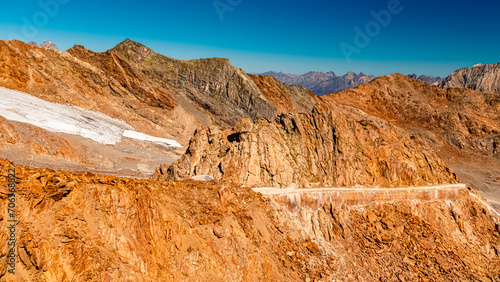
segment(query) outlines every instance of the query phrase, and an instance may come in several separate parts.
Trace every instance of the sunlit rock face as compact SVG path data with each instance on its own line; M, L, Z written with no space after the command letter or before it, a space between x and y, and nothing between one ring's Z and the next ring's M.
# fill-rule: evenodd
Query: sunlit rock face
M310 114L292 114L282 115L273 122L262 120L255 122L243 119L230 130L223 131L215 127L205 129L200 127L193 137L185 155L171 166L161 166L153 178L179 181L198 174L211 175L218 179L231 179L240 184L276 187L350 187L358 185L368 187L395 187L417 185L431 185L447 183L456 183L455 175L425 142L382 120L369 116L358 110L347 107L325 106L317 105Z
M465 88L487 92L500 92L500 63L485 65L477 64L469 68L463 68L454 72L449 76L436 83L438 86L444 88Z

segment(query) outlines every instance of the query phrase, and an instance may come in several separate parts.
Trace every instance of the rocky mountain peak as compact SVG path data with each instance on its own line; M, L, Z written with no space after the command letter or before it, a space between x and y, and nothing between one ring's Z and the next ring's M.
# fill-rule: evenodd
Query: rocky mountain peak
M147 57L151 55L156 55L156 53L152 50L146 46L142 44L127 38L127 39L118 44L113 48L108 51L110 51L118 53L122 55L128 59L134 62L142 62Z
M334 77L338 77L338 76L335 72L331 71L329 72L326 73L326 74L331 76Z
M59 50L55 44L50 41L47 41L43 42L43 43L39 45L39 47L51 50L59 51Z
M460 69L454 72L449 76L440 81L437 85L442 88L465 88L487 92L500 92L500 63L485 65L477 64L472 67Z
M37 44L36 42L32 41L30 41L30 42L26 44L42 48L56 51L60 51L54 43L50 41L46 41L38 45Z

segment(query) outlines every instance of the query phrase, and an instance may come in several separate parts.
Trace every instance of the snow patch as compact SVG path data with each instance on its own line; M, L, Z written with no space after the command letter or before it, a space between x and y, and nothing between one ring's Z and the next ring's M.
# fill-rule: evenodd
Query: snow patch
M179 143L173 140L172 140L161 138L150 136L136 131L126 130L123 132L123 136L126 137L139 140L152 142L159 143L163 143L168 145L169 146L178 148L182 147Z
M0 87L0 115L9 120L31 124L49 131L62 133L73 134L88 138L100 143L113 145L121 141L123 137L132 138L147 141L167 144L172 147L182 147L177 141L154 137L135 131L133 127L118 119L115 119L101 113L88 110L74 106L70 106L48 102L25 93Z

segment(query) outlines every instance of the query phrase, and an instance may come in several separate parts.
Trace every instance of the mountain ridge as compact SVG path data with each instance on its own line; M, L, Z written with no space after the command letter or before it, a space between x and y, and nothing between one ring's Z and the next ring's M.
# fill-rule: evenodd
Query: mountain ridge
M38 45L33 41L30 42L26 44L42 48L56 51L60 51L54 43L50 41L46 41Z
M377 78L371 82L339 93L322 96L322 100L328 103L345 105L359 109L371 115L387 120L417 136L422 137L436 152L457 174L460 180L477 189L494 204L496 208L500 208L500 149L500 97L495 94L460 88L443 89L436 86L431 86L424 82L414 80L402 74L395 74Z
M437 82L436 85L442 88L465 88L487 92L493 92L500 93L500 63L486 65L478 64L471 67L462 68L455 71L447 77Z
M380 78L345 91L320 97L303 87L287 85L270 76L248 75L225 59L218 58L183 61L164 56L137 42L126 40L112 49L97 53L78 45L64 52L56 52L17 41L0 41L0 86L26 93L47 101L99 112L82 119L92 125L105 115L130 129L159 138L175 139L186 147L181 151L167 152L157 144L140 144L134 139L93 149L88 139L46 131L27 123L11 121L0 116L0 207L5 211L12 206L12 191L7 191L15 182L16 232L9 228L11 214L0 215L0 238L16 238L16 276L7 272L11 252L6 239L0 244L0 279L8 281L157 281L253 281L394 280L415 281L428 279L456 281L500 279L500 221L480 195L462 185L454 185L449 189L415 186L454 183L467 176L459 166L460 176L443 159L452 162L443 147L465 153L480 153L493 160L500 154L497 139L499 102L496 95L465 89L442 89L398 74ZM132 172L161 161L151 179L126 178L89 172L89 168L98 163L118 171L124 169L122 161L127 161ZM322 192L285 190L282 200L253 191L254 186L294 187L349 186L348 190ZM81 172L69 171L72 161L88 169ZM4 160L14 156L31 164L26 166ZM57 170L48 169L40 159L55 161ZM481 162L480 170L487 170L487 162L473 154L469 155ZM122 156L118 153L134 151L138 154ZM146 163L146 158L166 157Z
M358 74L350 71L342 76L338 76L332 71L326 73L313 71L298 76L293 74L287 74L280 72L269 71L261 74L262 75L269 75L273 76L284 83L296 86L302 86L321 96L326 94L339 92L346 89L355 87L357 85L371 81L375 76L370 75L368 76L361 72Z
M26 44L20 41L0 41L1 55L3 59L0 63L0 86L26 93L49 102L70 105L102 113L112 118L118 119L148 135L160 138L175 140L183 145L187 145L189 139L199 123L207 125L215 124L227 129L243 118L257 119L261 118L274 119L279 113L279 101L269 100L255 84L260 78L252 78L240 69L232 66L228 59L214 58L182 61L161 55L141 44L127 39L108 51L96 53L80 45L76 45L64 52L56 52ZM37 149L38 154L30 156L31 162L22 164L42 164L53 163L53 168L60 168L54 150L50 144L37 141L55 134L41 130L34 135L18 135L26 138L3 148L4 152L12 151L11 156L26 156L25 146L38 146L43 144L44 150ZM295 111L309 111L315 105L317 97L306 89L283 87L280 94L290 102L290 109L281 109L287 113L291 108ZM68 140L73 148L85 148L99 155L106 151L97 144L81 144L82 140L70 141L74 137L58 134L59 138ZM72 151L70 162L85 170L89 163L96 163L83 155ZM120 159L114 161L101 154L102 163L107 170L114 171L123 167ZM143 170L144 166L139 157L133 157L133 162L142 167L137 170ZM4 132L20 133L22 127L17 126ZM178 158L177 153L167 152L167 159ZM149 162L150 174L155 171ZM126 159L120 152L120 158ZM36 138L36 134L40 134L40 138Z

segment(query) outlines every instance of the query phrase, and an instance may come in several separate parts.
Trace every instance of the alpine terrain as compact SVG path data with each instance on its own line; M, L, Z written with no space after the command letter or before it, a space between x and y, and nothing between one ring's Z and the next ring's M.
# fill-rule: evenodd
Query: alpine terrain
M159 54L141 44L128 39L105 52L94 52L78 45L61 52L44 43L41 47L19 41L0 41L0 257L0 280L5 281L430 281L500 281L500 96L493 91L458 88L442 88L398 74L376 78L351 72L339 78L333 73L310 73L303 76L249 74L222 58L178 60Z

